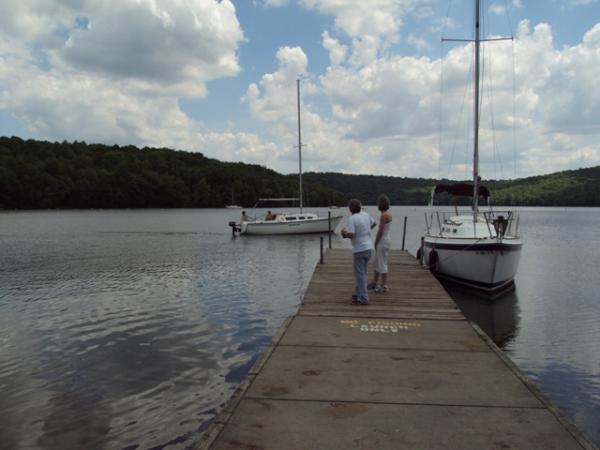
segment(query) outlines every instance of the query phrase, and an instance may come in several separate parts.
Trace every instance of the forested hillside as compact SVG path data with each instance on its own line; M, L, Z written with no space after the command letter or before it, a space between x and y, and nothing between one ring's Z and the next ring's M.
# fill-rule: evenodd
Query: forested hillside
M595 167L564 171L548 175L531 177L511 181L497 182L497 189L493 189L495 184L490 183L495 204L534 206L600 206L600 166Z
M600 166L596 167L565 171L548 175L531 177L514 180L483 180L482 183L490 189L493 203L497 205L520 206L600 206ZM393 205L426 205L430 197L431 189L435 184L456 182L457 181L363 175L347 175L336 173L308 173L304 175L306 180L324 185L342 193L345 198L357 197L367 204L375 204L377 198L380 193L386 193L390 198Z
M316 173L312 172L304 174L304 179L311 182L321 184L343 194L344 198L359 198L364 204L376 204L378 196L382 193L387 194L393 205L426 205L429 198L432 186L436 184L436 180L419 178L406 178L369 175L348 175L337 173Z
M205 157L201 154L158 148L144 148L97 145L89 145L83 142L56 143L0 137L0 209L66 208L139 208L162 207L221 207L233 201L239 205L252 206L259 197L298 197L298 178L284 176L262 166L239 163L227 163ZM328 205L337 196L330 189L306 183L306 196L314 204ZM344 201L339 194L336 201Z
M298 197L298 180L296 175L282 175L263 166L223 162L194 153L161 148L145 148L110 146L80 142L60 143L0 137L0 209L203 207L221 207L232 202L250 208L260 197ZM368 175L348 175L336 173L305 173L304 178L304 203L311 206L345 205L351 197L359 198L366 204L374 204L381 193L386 193L394 205L426 205L432 186L439 182L450 183L453 181ZM600 206L600 166L508 181L482 181L491 189L493 202L498 205L576 206Z

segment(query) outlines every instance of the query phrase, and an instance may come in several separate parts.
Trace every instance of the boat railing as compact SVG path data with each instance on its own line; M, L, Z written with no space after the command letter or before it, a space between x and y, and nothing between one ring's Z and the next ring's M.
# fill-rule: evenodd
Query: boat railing
M508 210L493 210L483 211L479 210L481 222L485 223L490 238L494 238L498 237L503 238L514 238L518 237L519 221L518 213ZM443 225L459 225L451 219L460 215L470 215L471 211L464 211L460 212L455 209L449 210L442 210L438 209L429 213L425 212L425 222L427 233L442 236ZM433 234L434 224L438 226Z

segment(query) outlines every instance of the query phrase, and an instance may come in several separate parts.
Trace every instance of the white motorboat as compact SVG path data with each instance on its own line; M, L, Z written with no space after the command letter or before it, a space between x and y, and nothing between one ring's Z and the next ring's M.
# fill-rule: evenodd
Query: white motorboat
M515 211L496 211L491 208L489 190L480 184L479 169L479 153L480 85L480 44L483 40L480 33L480 1L475 0L475 58L474 107L473 184L438 185L433 188L429 204L430 212L426 216L426 230L417 256L436 276L491 293L500 291L512 286L519 262L522 243L518 233L518 217ZM472 197L472 203L467 211L460 212L457 206L449 210L443 210L434 206L435 195L444 193L456 197ZM487 200L487 208L479 208L479 197Z
M299 211L294 213L284 212L277 213L273 216L259 219L255 216L249 217L243 214L239 223L229 221L229 225L232 229L233 235L237 232L243 235L273 235L296 234L321 233L333 232L344 216L340 215L333 216L330 211L328 216L323 217L313 213L307 213L303 211L302 168L302 152L300 110L300 80L297 80L298 139L299 159L299 198L277 198L259 199L254 208L261 204L273 202L282 202L299 201Z

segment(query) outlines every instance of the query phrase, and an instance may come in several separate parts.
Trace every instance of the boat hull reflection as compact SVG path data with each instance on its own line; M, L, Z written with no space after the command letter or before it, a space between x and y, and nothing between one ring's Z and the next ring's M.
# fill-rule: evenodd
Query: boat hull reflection
M458 286L454 284L445 283L444 286L453 300L455 301L467 319L477 324L494 342L499 348L504 349L510 344L517 335L519 330L520 314L519 300L517 290L513 289L495 297L494 301L490 301L489 297L482 294L478 294L466 288Z

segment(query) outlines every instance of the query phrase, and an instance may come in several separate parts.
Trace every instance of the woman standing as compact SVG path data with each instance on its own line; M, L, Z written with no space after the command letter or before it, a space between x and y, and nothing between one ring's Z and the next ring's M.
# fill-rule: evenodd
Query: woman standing
M376 255L374 265L374 278L373 282L369 284L369 288L374 290L378 293L387 292L388 288L387 286L388 264L389 251L391 246L390 233L390 225L392 221L392 216L389 210L390 206L390 200L385 194L381 194L378 200L378 209L381 213L378 229L375 240L375 249ZM378 283L381 276L381 284Z

